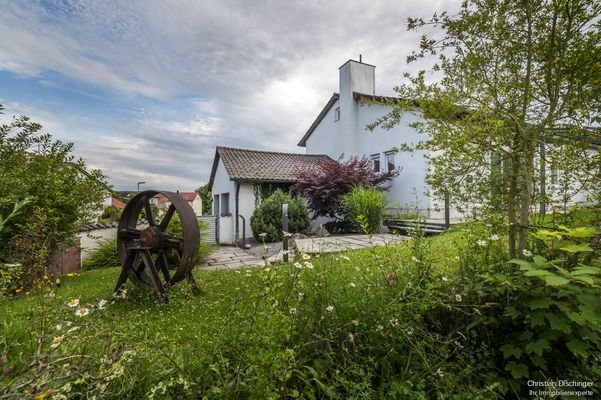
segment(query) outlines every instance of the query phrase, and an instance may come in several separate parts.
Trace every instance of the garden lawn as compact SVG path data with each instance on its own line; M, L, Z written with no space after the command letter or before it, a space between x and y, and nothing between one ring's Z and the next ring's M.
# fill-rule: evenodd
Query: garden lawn
M154 295L129 285L124 296L111 297L120 269L114 268L86 271L79 276L63 277L58 288L50 278L26 295L0 301L2 332L0 339L0 398L67 398L264 399L321 398L354 399L388 398L401 399L492 399L521 390L500 366L500 342L513 322L501 319L502 310L482 301L489 291L478 274L505 265L503 240L483 225L467 231L465 227L428 239L418 237L398 244L342 253L302 255L293 263L231 271L193 271L202 293L194 297L186 281L169 288L169 304L160 304Z

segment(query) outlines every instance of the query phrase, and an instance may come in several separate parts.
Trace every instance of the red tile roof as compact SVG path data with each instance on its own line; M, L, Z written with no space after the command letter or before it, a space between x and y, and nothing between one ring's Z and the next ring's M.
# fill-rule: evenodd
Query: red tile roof
M297 170L309 167L316 166L323 161L330 158L325 155L311 155L295 153L287 153L263 151L224 147L217 147L208 188L212 188L214 178L219 160L222 160L230 179L242 181L270 182L295 182Z
M126 204L120 200L114 197L112 197L111 200L111 205L118 209L119 210L121 210L125 208Z
M198 195L196 192L178 192L178 193L185 201L189 202L193 202L194 200ZM165 196L161 194L159 194L155 196L158 200L158 204L163 204L171 201Z

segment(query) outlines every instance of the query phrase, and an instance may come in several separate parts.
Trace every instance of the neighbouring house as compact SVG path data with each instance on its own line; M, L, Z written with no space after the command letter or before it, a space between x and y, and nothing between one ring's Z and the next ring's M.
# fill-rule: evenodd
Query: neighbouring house
M223 147L217 147L215 153L212 169L208 186L213 196L213 215L218 216L219 243L224 244L234 244L244 237L248 238L252 237L250 218L262 198L279 188L287 192L296 181L295 175L298 170L316 166L324 160L329 159L328 155L272 152Z
M111 196L111 205L117 209L117 210L121 211L125 208L126 204L126 203L117 198L113 196Z
M196 216L202 216L202 200L197 192L180 192L176 192L191 206L194 211ZM171 203L168 198L162 195L163 194L159 194L151 199L151 204L154 204L158 209L161 215L166 212L169 207Z

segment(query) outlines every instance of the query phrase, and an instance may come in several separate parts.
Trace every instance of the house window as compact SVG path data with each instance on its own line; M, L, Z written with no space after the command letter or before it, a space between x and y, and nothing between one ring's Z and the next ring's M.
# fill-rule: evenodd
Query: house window
M551 171L551 175L550 180L551 185L558 185L559 181L559 170L556 168L552 167Z
M336 107L334 111L334 119L335 121L339 121L340 119L340 107Z
M395 169L395 165L394 152L386 152L385 155L385 159L387 171L391 171Z
M221 196L221 213L230 213L229 204L229 193L223 193L219 196Z
M380 154L372 154L370 157L373 167L375 172L380 172Z
M220 212L219 195L215 194L217 195L213 195L213 215L215 216L219 216Z

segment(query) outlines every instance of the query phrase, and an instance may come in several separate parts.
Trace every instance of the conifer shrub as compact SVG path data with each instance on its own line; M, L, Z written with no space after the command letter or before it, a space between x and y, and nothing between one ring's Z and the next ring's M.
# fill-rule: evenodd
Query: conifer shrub
M250 220L251 227L256 240L271 242L283 240L282 217L282 204L288 204L289 232L294 233L304 232L309 226L309 217L307 209L300 200L294 199L280 190L276 190L273 194L262 202L260 206L256 208Z

